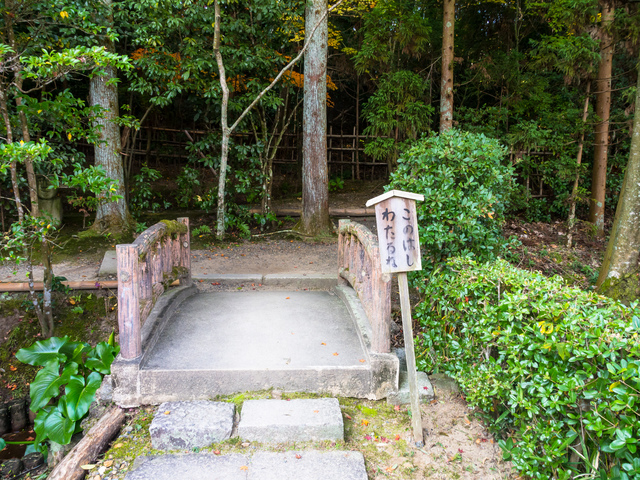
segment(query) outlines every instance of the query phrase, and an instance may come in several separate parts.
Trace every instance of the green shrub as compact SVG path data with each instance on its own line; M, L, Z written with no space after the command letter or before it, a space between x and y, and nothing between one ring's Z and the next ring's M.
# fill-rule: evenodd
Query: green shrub
M507 151L498 141L479 134L452 129L442 134L421 139L401 156L397 170L392 174L388 190L397 189L423 194L426 200L417 204L419 232L427 269L452 256L465 255L474 255L479 259L491 259L505 242L501 234L505 202L513 187L511 166L502 163Z
M590 478L640 479L640 463L637 445L640 433L640 376L640 347L638 341L640 308L636 305L627 307L606 297L566 286L560 277L549 278L513 267L503 260L482 264L458 257L450 261L445 273L436 272L418 287L428 300L418 305L414 314L422 326L417 337L418 366L423 370L444 372L457 380L470 406L480 409L493 429L508 435L500 443L506 456L522 474L535 479L566 479L578 474L593 474Z

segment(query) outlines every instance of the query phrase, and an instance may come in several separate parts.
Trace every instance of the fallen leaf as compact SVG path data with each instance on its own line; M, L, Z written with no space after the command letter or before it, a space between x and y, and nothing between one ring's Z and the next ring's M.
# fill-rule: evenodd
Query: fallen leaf
M401 409L400 405L395 405L394 408L395 411L400 411L400 407Z
M300 459L302 458L300 454L296 454L295 457L296 459Z
M397 434L394 439L396 440L394 441L399 441L400 439L400 435Z
M349 420L352 420L352 417L348 414L345 413L344 416L346 418Z
M326 343L325 342L321 342L321 345L326 346Z
M314 410L314 413L319 413L319 410Z
M172 412L168 411L165 411L164 414L166 415L168 415Z
M290 299L290 297L286 297L286 299Z
M86 465L81 465L80 468L84 470L90 470L95 468L97 466L94 464L84 464Z
M471 423L471 421L466 417L464 417L464 420L466 424L470 425Z
M248 470L248 466L241 466L240 469L241 470L245 471Z
M114 448L119 448L123 446L123 444L122 443L118 443L114 445Z
M359 361L360 363L364 363L367 361L364 359L360 359Z
M336 352L335 353L334 351L333 356L337 356L340 354Z
M17 369L18 368L12 365L8 368L12 371L16 371Z
M219 450L215 450L212 452L216 455L220 455L221 452Z
M103 463L103 465L106 467L111 467L113 464L114 463L113 460L108 460Z
M366 420L362 420L361 423L362 426L367 426L369 423L369 421L365 419Z
M388 472L392 472L397 469L398 466L396 465L392 465L394 466L390 466L386 468L387 473Z

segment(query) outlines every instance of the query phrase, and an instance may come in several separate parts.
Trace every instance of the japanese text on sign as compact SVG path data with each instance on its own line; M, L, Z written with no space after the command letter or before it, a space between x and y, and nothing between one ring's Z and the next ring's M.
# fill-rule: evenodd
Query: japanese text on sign
M398 197L392 197L376 204L376 215L379 244L383 273L392 273L406 271L421 270L421 261L417 225L417 218L414 200Z

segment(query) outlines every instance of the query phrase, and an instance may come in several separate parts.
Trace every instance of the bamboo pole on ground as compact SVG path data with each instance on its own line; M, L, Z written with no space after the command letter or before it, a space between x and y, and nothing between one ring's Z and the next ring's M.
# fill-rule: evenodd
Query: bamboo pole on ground
M104 451L109 443L116 435L124 422L125 414L123 410L117 406L113 406L102 416L98 422L69 453L54 469L49 476L48 480L82 480L87 472L81 468L81 465L89 464L96 459L98 455Z

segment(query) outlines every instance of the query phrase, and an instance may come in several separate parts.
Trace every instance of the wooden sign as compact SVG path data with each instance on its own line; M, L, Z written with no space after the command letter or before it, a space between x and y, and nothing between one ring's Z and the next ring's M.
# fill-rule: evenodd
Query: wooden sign
M423 195L397 190L393 190L367 201L366 206L375 205L376 217L381 264L383 273L398 273L398 282L401 306L404 340L410 391L412 418L412 425L414 440L417 446L422 447L424 443L418 388L410 303L407 276L408 271L421 270L421 260L416 209L415 202L425 200Z
M393 190L370 200L366 203L367 207L375 205L376 219L380 253L383 273L394 273L421 270L421 258L415 200L425 200L423 195Z

